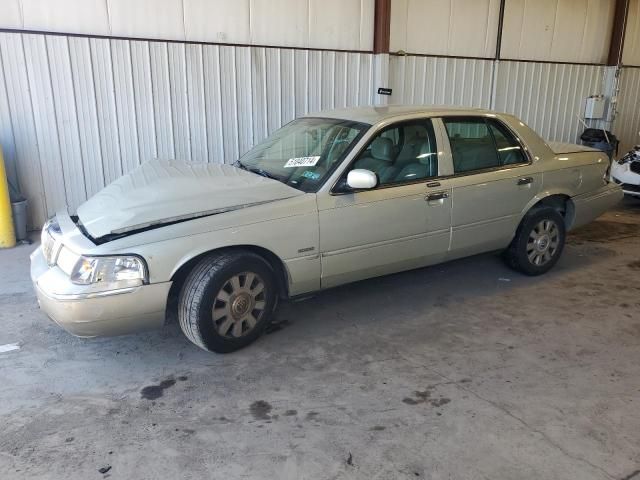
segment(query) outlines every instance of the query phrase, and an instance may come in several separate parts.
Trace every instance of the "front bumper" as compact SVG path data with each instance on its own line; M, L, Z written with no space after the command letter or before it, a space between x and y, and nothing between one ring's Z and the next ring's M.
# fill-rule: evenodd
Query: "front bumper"
M31 256L31 276L37 295L40 307L54 322L72 334L81 337L109 336L126 334L159 327L164 325L167 300L171 282L159 283L113 291L87 293L79 286L72 283L67 275L56 266L49 267L41 249L39 247Z
M620 165L618 162L613 162L611 169L611 178L615 183L619 184L625 194L631 196L640 197L640 175L631 170L631 163L628 162Z

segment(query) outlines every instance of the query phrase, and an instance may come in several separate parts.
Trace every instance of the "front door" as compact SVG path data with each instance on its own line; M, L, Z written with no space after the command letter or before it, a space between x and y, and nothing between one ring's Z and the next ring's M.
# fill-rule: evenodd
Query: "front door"
M452 232L450 257L459 257L487 251L505 248L512 239L524 208L534 197L542 186L542 177L531 164L522 144L506 126L496 119L481 117L448 117L443 120L450 144L453 162L453 175L448 182L452 190Z
M320 248L322 263L321 288L329 288L340 284L418 267L443 260L449 245L451 200L448 192L429 185L431 179L438 176L438 154L433 126L430 119L421 119L391 125L382 130L354 160L330 195L319 197ZM357 168L366 169L377 173L378 186L370 190L353 192L344 187L347 172Z

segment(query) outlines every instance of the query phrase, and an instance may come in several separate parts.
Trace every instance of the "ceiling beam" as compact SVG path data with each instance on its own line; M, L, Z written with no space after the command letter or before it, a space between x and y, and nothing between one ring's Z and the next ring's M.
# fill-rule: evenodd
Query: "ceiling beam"
M607 65L612 66L617 66L622 64L622 58L627 21L628 17L629 5L630 0L616 0L610 46L607 62Z
M496 44L495 59L500 59L501 55L501 49L503 32L504 22L505 4L505 0L501 0L500 2L498 23Z
M374 23L374 34L373 51L375 54L382 53L389 53L390 37L391 4L391 0L375 0Z

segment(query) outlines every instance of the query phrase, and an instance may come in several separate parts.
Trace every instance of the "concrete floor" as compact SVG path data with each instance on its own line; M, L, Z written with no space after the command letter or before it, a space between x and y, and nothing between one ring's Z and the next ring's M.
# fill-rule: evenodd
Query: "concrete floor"
M280 309L281 327L245 350L224 356L206 353L189 344L175 324L155 332L126 337L89 340L76 339L49 322L38 309L28 279L28 255L33 247L23 246L0 253L0 345L19 342L21 349L0 354L0 479L61 479L212 479L519 479L640 479L640 202L628 201L593 224L571 236L561 262L545 277L528 278L508 270L495 255L483 256L347 286ZM98 469L112 467L103 475Z

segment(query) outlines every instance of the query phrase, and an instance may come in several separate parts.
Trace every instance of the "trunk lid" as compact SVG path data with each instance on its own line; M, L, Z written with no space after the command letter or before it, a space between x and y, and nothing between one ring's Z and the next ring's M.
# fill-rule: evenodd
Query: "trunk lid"
M559 142L547 142L547 144L555 154L567 154L571 153L594 152L599 152L601 151L594 148L576 144Z

